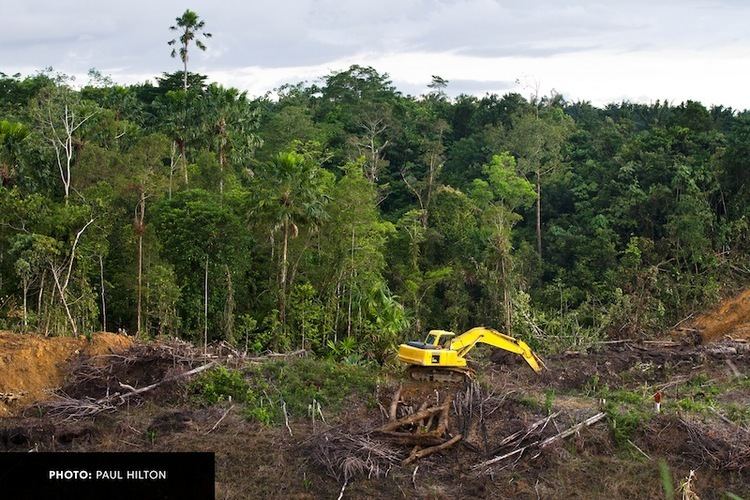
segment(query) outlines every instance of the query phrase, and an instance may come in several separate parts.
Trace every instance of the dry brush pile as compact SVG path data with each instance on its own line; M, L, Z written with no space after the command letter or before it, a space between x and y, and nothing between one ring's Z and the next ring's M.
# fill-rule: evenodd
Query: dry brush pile
M143 398L161 388L166 388L171 384L206 370L216 364L218 360L202 353L190 344L184 341L175 340L166 342L138 344L119 354L109 354L98 356L80 356L71 367L71 373L62 388L49 399L38 403L37 407L47 415L65 420L76 420L93 416L105 412L112 412L123 405L139 403Z
M396 389L388 405L380 404L381 424L361 423L355 428L333 427L309 437L301 444L312 462L323 468L329 475L345 485L357 477L386 477L394 467L411 465L439 454L446 454L460 445L461 462L476 475L490 473L498 468L514 467L523 457L536 458L546 448L580 432L584 428L604 420L605 414L595 409L588 411L584 416L579 412L568 413L559 411L531 420L532 415L540 416L529 410L526 416L527 422L513 432L504 432L500 438L496 437L498 428L504 428L503 421L508 411L515 411L518 405L511 391L500 394L485 394L475 381L459 389L438 391L416 398L405 397L401 388Z

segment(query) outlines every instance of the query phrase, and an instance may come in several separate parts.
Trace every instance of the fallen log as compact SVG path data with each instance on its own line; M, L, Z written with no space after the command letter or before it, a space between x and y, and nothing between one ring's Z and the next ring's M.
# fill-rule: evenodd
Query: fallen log
M427 448L421 449L417 449L413 450L409 457L405 459L402 463L402 465L407 465L419 459L423 458L432 454L448 448L452 446L462 439L462 434L457 434L457 435L441 444Z
M516 449L503 455L493 458L472 466L474 470L485 468L512 456L523 453L526 449L535 448L542 449L559 440L574 434L583 428L591 425L603 419L607 414L600 412L591 417L559 433L544 440L538 440L525 446Z
M155 383L132 391L124 394L114 394L95 401L95 404L103 404L115 400L124 400L130 397L147 392L165 383L173 381L192 375L197 374L215 366L217 364L216 360L201 366L164 379Z
M390 431L386 432L376 432L381 437L386 438L390 441L398 444L409 445L431 446L439 444L443 442L443 438L437 435L433 432L420 434L401 432L393 432Z
M410 415L397 420L390 421L377 430L380 432L384 432L393 431L402 426L416 423L416 422L421 421L439 412L447 412L449 409L450 402L446 401L442 405L425 409L414 413Z
M600 412L595 415L556 435L546 439L539 444L539 448L543 448L559 440L567 437L580 431L583 427L587 427L603 419L607 415L603 412Z
M417 413L420 412L424 411L427 407L429 403L428 401L423 401L425 402L422 402L417 411ZM429 421L429 419L422 419L421 426L425 427L428 431L430 426L428 425Z
M297 357L303 357L307 355L307 350L303 349L298 350L285 353L278 353L272 352L262 356L250 357L245 358L243 361L259 363L257 362L266 362L266 361L282 359Z
M521 441L528 436L539 427L547 423L552 419L560 415L561 411L559 411L533 423L532 425L525 429L520 430L506 437L496 446L494 450L489 453L491 455L499 452L504 447L517 440Z
M449 415L451 402L451 398L449 398L443 403L435 433L439 436L443 435L446 431L449 423Z

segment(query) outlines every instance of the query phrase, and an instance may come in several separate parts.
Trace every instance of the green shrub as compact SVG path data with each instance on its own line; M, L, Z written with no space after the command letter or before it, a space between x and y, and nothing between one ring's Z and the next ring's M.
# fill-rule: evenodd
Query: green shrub
M555 398L555 393L554 389L545 390L545 399L544 404L545 410L548 415L552 413L552 410Z
M272 362L251 368L243 372L220 367L205 372L191 384L191 392L204 404L213 404L229 400L244 404L244 415L249 419L267 425L284 423L283 405L285 404L289 418L304 417L308 414L308 407L314 400L321 404L323 414L338 411L347 397L371 398L376 384L377 368L351 363L339 363L329 359L306 358L301 360Z
M650 414L635 410L627 410L621 411L617 409L609 402L604 410L607 414L610 427L614 439L618 446L625 446L639 427L650 419Z
M213 404L230 399L239 402L245 402L248 398L248 394L249 386L242 373L236 370L230 370L222 366L204 372L191 385L191 392L197 396L199 400L206 404Z
M289 362L281 361L269 363L253 368L250 373L251 393L268 395L265 399L261 398L247 399L248 417L263 423L283 423L284 419L282 405L286 404L287 413L290 418L307 416L308 406L315 400L321 405L323 412L339 410L344 400L352 394L359 397L372 395L375 387L376 377L372 368L351 364L338 363L329 359L306 358Z
M259 406L248 405L245 409L244 415L250 420L256 421L264 425L271 425L278 419L278 411L269 405Z
M734 403L726 404L724 408L727 418L741 425L746 425L744 424L750 423L750 407L745 406Z
M598 392L598 396L606 401L605 410L614 439L618 446L625 446L639 427L651 418L649 398L642 393L626 390L612 390L605 386Z

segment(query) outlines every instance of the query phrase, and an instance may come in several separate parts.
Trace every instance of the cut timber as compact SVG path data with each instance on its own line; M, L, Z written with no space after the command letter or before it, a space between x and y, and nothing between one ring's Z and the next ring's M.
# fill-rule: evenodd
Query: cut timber
M559 440L567 437L580 431L584 427L592 425L602 419L607 415L603 412L600 412L580 423L556 435L546 439L539 444L539 448L543 448Z
M214 361L209 363L182 373L164 379L158 382L124 394L116 394L97 400L95 404L101 404L116 400L124 400L128 398L151 390L165 383L180 379L192 375L202 372L216 365L216 361Z
M412 452L409 457L402 462L402 465L408 465L408 464L432 454L448 448L452 446L462 439L462 435L458 434L449 440L441 444L420 450L416 448Z
M417 433L395 432L379 432L381 436L386 438L390 441L396 443L406 445L433 446L441 443L445 440L441 437L437 436L433 433L421 434Z
M426 410L419 411L410 415L397 420L391 421L387 423L378 430L380 432L394 431L400 427L410 424L413 424L431 416L436 413L441 412L447 412L450 407L450 400L446 400L442 405L425 409Z
M490 454L494 454L500 451L504 447L515 441L521 441L528 436L539 427L547 424L550 420L555 418L560 415L561 411L558 411L533 423L532 425L525 429L516 432L508 436L501 441Z
M607 414L600 412L591 417L553 436L541 441L536 441L528 445L516 449L508 453L488 460L472 466L472 469L482 469L515 455L521 454L526 450L532 448L542 449L559 440L567 437L578 432L584 427L590 426L604 418Z

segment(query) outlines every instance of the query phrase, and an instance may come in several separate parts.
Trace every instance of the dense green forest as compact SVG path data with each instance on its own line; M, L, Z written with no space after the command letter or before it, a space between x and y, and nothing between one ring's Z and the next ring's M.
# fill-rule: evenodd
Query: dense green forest
M166 73L154 83L120 86L95 71L85 86L50 71L28 76L0 76L0 328L56 334L84 334L103 329L147 336L174 335L198 342L224 340L251 351L305 348L355 359L383 359L397 341L421 336L429 327L459 330L479 324L495 326L547 350L584 346L602 337L653 336L748 280L749 235L750 113L697 103L611 104L602 109L556 95L526 99L518 94L447 97L445 80L435 76L425 96L402 95L383 73L355 65L315 82L283 86L277 96L252 97L189 72Z

